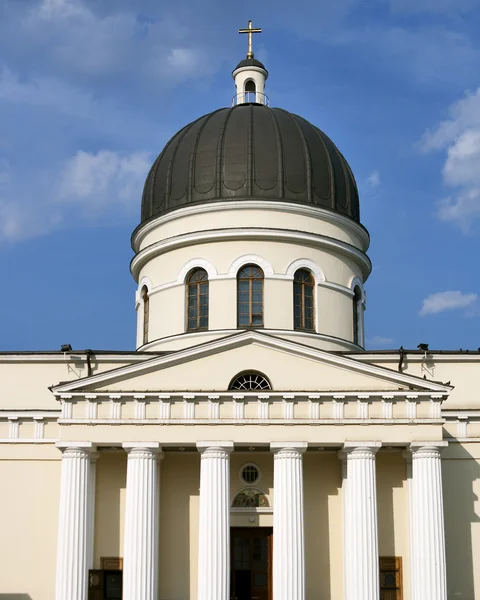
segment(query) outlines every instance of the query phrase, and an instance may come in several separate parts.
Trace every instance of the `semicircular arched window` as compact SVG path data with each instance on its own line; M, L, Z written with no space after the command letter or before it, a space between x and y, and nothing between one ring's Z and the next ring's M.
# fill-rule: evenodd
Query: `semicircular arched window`
M192 331L208 329L209 295L209 284L207 272L204 269L198 268L192 271L187 278L187 331Z
M259 489L250 488L246 488L239 491L235 496L231 504L232 508L268 508L270 505L267 495Z
M362 303L362 294L360 288L356 285L354 290L353 305L353 342L358 345L362 345L362 329L363 323L362 319L363 315L362 314L363 310Z
M143 344L148 343L149 325L149 301L150 303L148 289L145 285L141 290L141 295L143 303L143 329L142 334Z
M229 386L229 390L244 390L248 391L261 390L272 390L270 383L267 378L263 375L259 373L253 372L248 372L237 376L232 381Z
M315 281L311 272L306 269L300 269L295 272L294 279L294 329L311 331L315 331L314 316L314 297Z
M237 315L238 327L263 327L263 292L264 274L261 268L256 265L244 265L237 274Z

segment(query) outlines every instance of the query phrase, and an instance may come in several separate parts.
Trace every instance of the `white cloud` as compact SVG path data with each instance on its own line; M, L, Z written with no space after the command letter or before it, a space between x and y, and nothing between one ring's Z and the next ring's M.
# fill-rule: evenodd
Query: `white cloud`
M367 183L373 188L374 188L378 187L381 183L380 175L379 171L376 168L370 175L367 179Z
M455 193L445 198L438 203L437 215L441 220L453 222L466 232L470 230L473 219L480 217L480 87L475 92L469 93L450 108L450 118L440 123L434 130L430 130L425 133L420 142L420 148L425 152L446 149L446 157L442 173L445 184L456 189Z
M435 314L450 310L469 309L475 304L478 298L478 295L474 293L465 294L459 291L445 291L431 294L423 300L423 304L420 312L420 316Z
M122 212L129 212L137 207L146 175L151 165L147 152L137 152L123 156L108 150L102 150L94 154L79 150L75 156L67 161L61 174L58 196L58 200L67 204L76 204L86 211L85 216L88 220L91 216L91 210L95 215L104 211L109 208Z
M66 19L74 17L90 18L91 14L81 1L77 0L43 0L40 6L34 9L34 14L36 13L39 17L47 20L54 19Z
M371 338L366 341L370 344L369 345L377 347L388 346L392 345L395 341L393 338L381 336L375 336Z
M68 229L84 225L89 226L107 223L118 224L137 213L145 178L151 163L147 152L135 152L128 154L121 154L107 150L101 150L96 153L78 152L61 166L48 173L31 172L23 187L18 185L18 178L12 177L5 180L5 184L0 183L0 242L14 243L22 240L44 235L60 229ZM60 184L56 183L60 172Z

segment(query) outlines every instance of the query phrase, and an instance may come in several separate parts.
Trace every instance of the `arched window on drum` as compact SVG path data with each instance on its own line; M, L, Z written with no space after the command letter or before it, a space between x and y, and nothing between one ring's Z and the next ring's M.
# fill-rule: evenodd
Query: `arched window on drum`
M187 278L187 331L195 331L208 329L209 297L209 284L207 272L204 269L198 268L192 271Z
M141 293L143 308L143 332L142 336L143 344L148 343L149 325L149 301L150 303L148 289L145 285L142 289Z
M315 313L314 302L315 280L311 272L306 269L300 269L295 272L293 285L294 303L294 329L298 330L315 331Z
M353 342L356 344L361 346L363 343L363 314L362 293L359 287L355 286L354 290L353 303Z
M237 319L238 327L263 327L264 322L263 311L263 296L264 274L261 268L256 265L244 265L237 274Z

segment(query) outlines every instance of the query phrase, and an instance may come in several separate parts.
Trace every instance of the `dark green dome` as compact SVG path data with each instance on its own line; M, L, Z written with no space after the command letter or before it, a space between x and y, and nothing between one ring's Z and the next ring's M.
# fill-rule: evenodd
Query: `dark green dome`
M153 165L145 183L142 202L142 223L152 218L183 207L215 202L259 200L275 202L288 202L328 209L359 221L359 197L353 174L346 160L327 135L303 118L287 111L258 104L241 104L232 108L224 108L203 116L183 128L169 141Z

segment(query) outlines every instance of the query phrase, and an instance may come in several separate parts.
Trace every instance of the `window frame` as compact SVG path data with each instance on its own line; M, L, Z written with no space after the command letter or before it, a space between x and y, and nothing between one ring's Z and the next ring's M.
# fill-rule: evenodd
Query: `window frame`
M239 268L236 279L237 293L237 328L245 329L260 328L264 328L264 311L265 313L264 300L265 274L262 268L258 265L254 263L247 263ZM240 305L245 303L240 303L240 281L248 281L249 285L248 294L249 294L248 307L248 324L240 324ZM258 313L253 313L253 282L261 280L261 324L256 324L252 323L253 319L253 315ZM241 272L248 268L252 268L257 269L260 274L261 272L261 277L247 277L241 278Z
M294 330L301 331L312 332L316 331L315 315L316 297L315 299L316 285L316 280L311 270L304 267L300 267L295 271L293 281L293 312ZM312 289L311 323L311 327L306 327L306 321L305 288L308 287ZM301 287L300 321L300 326L297 326L295 310L296 306L295 302L297 294L296 293L297 286ZM301 272L308 274L311 282L301 281L303 282L296 282L296 276Z
M202 267L195 267L190 271L185 280L186 288L186 332L204 331L208 330L209 326L209 281L210 283L208 272ZM195 288L195 300L196 318L195 316L196 325L193 327L190 326L190 318L189 314L190 306L190 291ZM201 320L205 315L201 315L201 295L202 297L201 286L206 284L206 325L201 325ZM194 282L190 281L198 272L203 272L205 279Z
M357 284L354 288L353 303L353 343L361 347L363 342L362 337L362 303L363 301L362 292L359 286Z
M142 335L143 345L148 344L149 334L149 321L150 303L150 299L148 287L144 285L141 292L142 302L143 316L142 331Z

